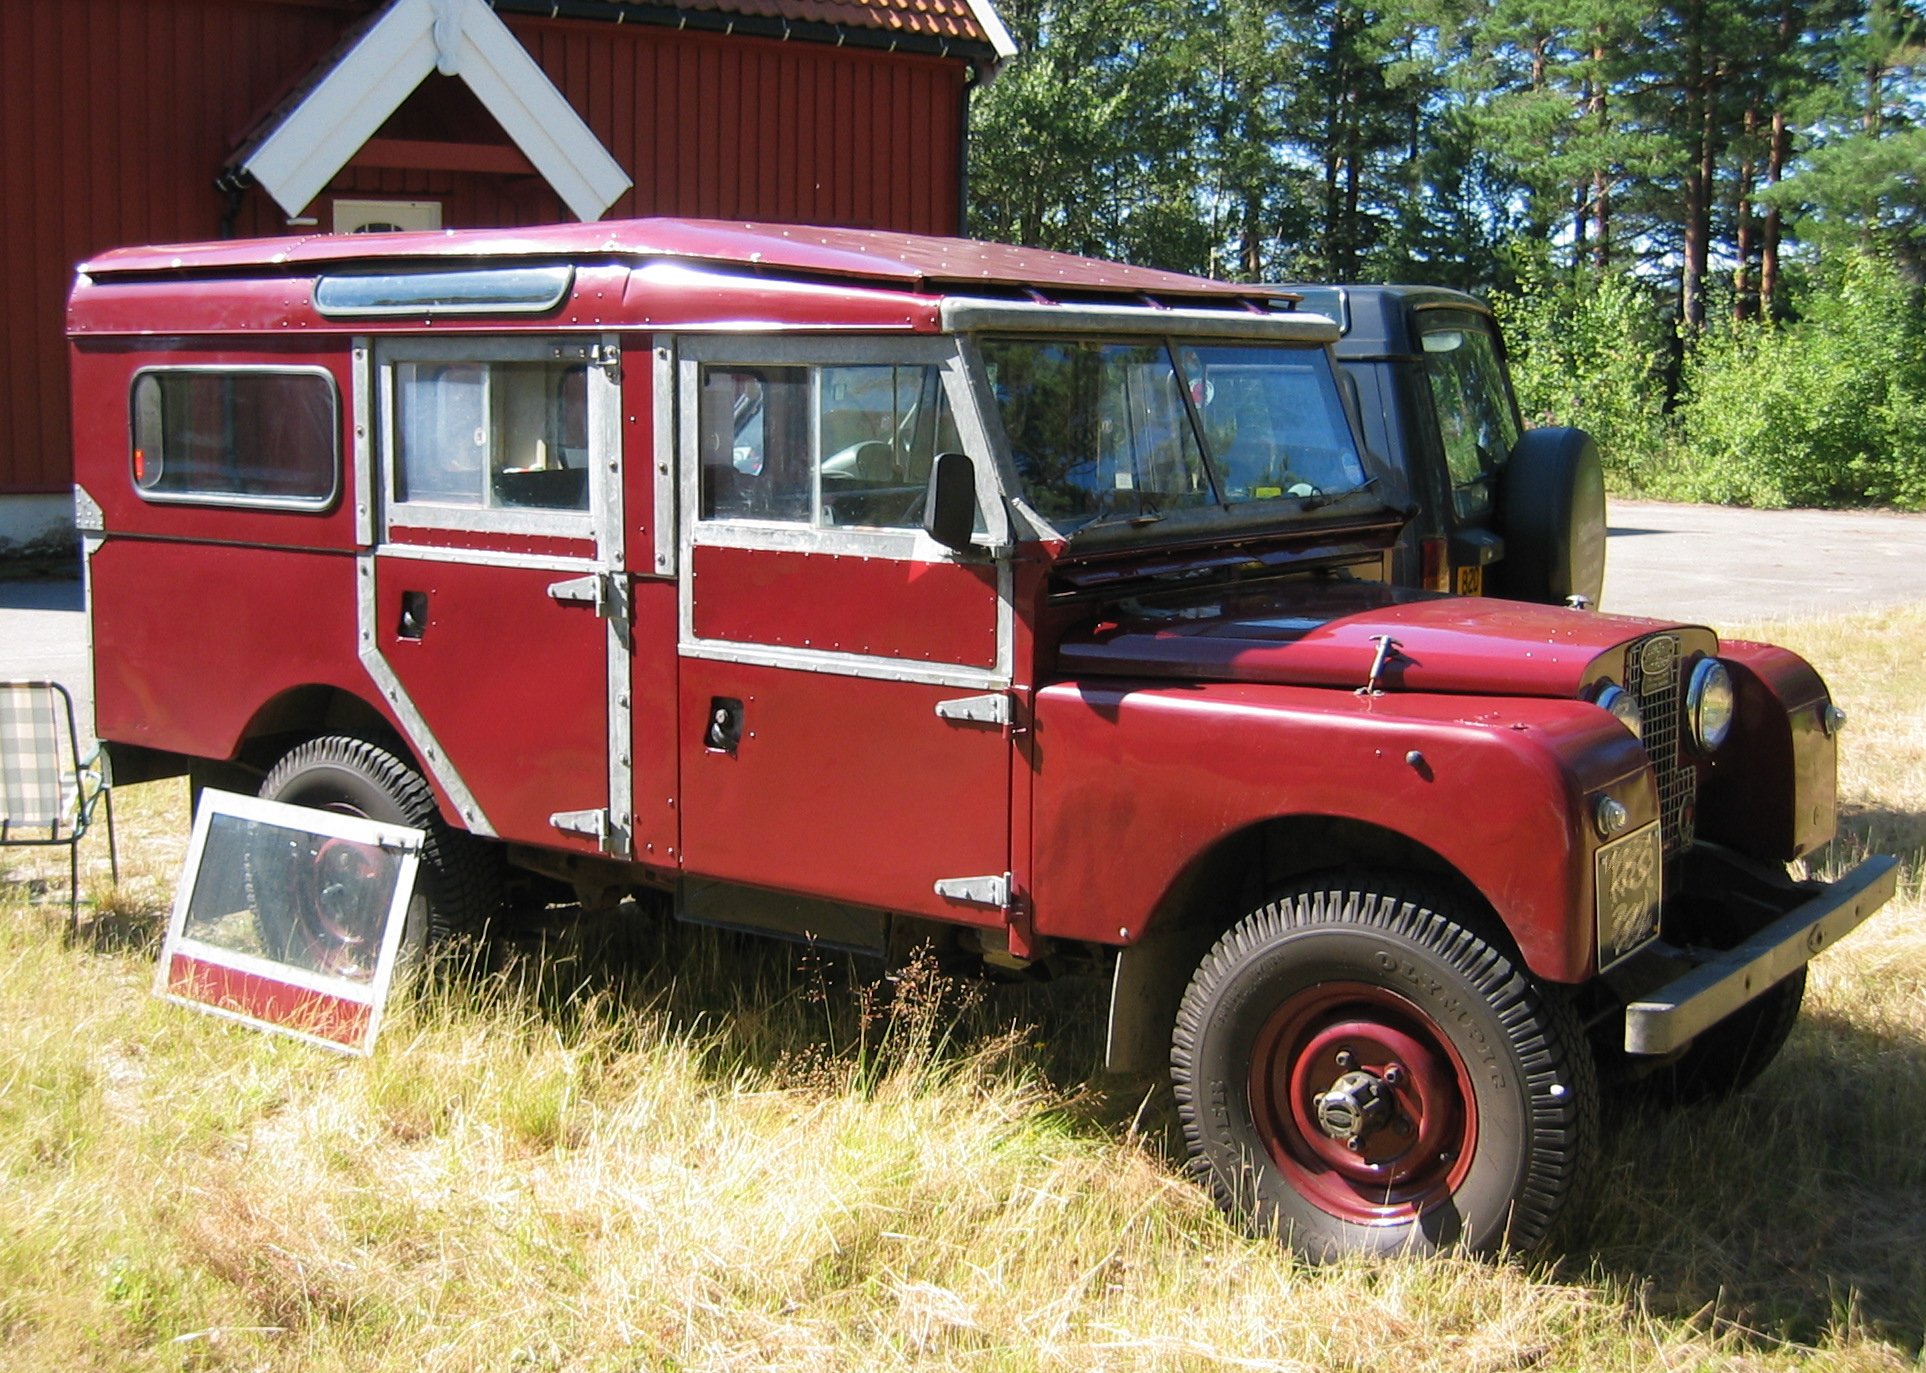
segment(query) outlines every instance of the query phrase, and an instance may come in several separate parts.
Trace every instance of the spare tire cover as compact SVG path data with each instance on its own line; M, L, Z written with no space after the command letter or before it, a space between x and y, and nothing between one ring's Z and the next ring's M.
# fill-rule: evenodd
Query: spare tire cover
M1498 581L1500 594L1512 599L1558 604L1580 595L1594 608L1598 603L1604 579L1606 532L1605 495L1599 451L1589 434L1577 428L1551 428L1527 430L1512 450L1502 479L1501 506L1505 551Z

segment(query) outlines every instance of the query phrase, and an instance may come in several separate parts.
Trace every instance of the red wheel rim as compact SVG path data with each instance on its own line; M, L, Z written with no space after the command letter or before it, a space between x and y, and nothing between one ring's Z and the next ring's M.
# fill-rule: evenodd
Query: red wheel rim
M307 871L307 887L303 901L308 960L317 971L352 977L369 973L374 962L373 931L367 927L367 914L353 898L376 876L376 863L363 844L332 837L324 840L315 850Z
M1406 1222L1448 1199L1468 1175L1477 1139L1475 1096L1466 1064L1448 1039L1414 1003L1388 989L1361 983L1324 983L1290 996L1265 1022L1252 1049L1250 1092L1254 1124L1271 1159L1294 1190L1328 1213L1355 1224L1386 1225ZM1318 1104L1334 1095L1341 1106L1359 1098L1370 1103L1369 1122L1349 1138L1334 1132Z

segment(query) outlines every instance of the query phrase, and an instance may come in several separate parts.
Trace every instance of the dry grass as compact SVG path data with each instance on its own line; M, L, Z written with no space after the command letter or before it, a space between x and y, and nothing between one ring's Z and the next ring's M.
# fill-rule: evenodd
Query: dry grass
M1821 662L1853 717L1842 781L1852 817L1842 849L1899 846L1910 860L1906 897L1816 966L1808 1018L1759 1087L1717 1111L1614 1121L1604 1205L1584 1249L1554 1265L1486 1265L1443 1258L1311 1269L1225 1225L1168 1160L1158 1108L1091 1074L1093 988L997 989L972 1006L938 978L885 1004L839 966L814 966L781 947L618 918L534 957L532 933L507 941L526 956L414 991L370 1062L345 1061L151 1001L152 945L185 832L183 794L170 786L122 793L124 881L90 943L64 947L64 857L4 855L0 918L0 1331L8 1368L37 1369L1335 1369L1459 1370L1688 1368L1918 1370L1926 1318L1926 687L1907 673L1926 645L1926 611L1771 630Z

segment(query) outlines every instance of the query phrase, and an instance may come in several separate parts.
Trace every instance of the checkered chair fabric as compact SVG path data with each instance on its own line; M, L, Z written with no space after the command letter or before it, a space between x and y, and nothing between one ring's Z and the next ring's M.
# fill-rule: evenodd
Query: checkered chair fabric
M0 838L18 842L61 842L72 836L78 824L79 779L71 742L73 735L64 697L45 685L34 683L0 683Z
M91 825L96 807L105 805L111 870L118 883L117 847L114 839L110 774L105 753L97 743L86 755L80 752L71 697L63 686L49 681L0 682L0 845L66 845L70 853L70 934L78 929L78 844Z

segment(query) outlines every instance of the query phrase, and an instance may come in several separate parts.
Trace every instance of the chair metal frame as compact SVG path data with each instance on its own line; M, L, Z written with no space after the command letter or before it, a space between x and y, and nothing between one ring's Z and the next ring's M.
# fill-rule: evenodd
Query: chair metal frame
M81 754L72 695L64 685L50 680L0 680L0 847L67 845L70 856L70 939L78 933L78 845L92 826L96 808L104 804L113 882L118 885L118 859L113 817L111 765L103 745L97 741L85 755ZM24 711L12 703L21 697L28 702ZM63 722L65 753L61 752Z

